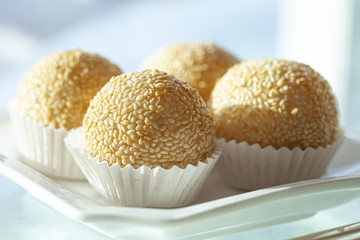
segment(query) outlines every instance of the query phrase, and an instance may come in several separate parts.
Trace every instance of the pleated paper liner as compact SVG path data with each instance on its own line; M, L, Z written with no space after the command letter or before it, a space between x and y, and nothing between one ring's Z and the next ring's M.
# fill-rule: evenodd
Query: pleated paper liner
M81 143L81 129L71 130L69 135L65 140L67 146L85 175L91 185L108 199L117 204L121 205L139 207L152 207L167 208L185 206L195 201L206 179L210 173L221 153L220 149L217 148L212 155L203 162L199 162L197 166L189 165L183 169L175 166L170 169L166 169L158 167L152 169L146 166L135 169L130 165L121 168L117 163L111 166L105 161L99 162L98 158L94 158L90 157L89 153L83 151Z
M65 146L64 139L69 132L63 128L58 129L51 126L46 127L42 124L38 123L26 116L16 109L16 104L14 102L9 105L9 113L11 121L15 134L17 145L22 157L23 162L46 175L59 178L79 180L85 178L79 167L77 165L72 156Z
M222 154L216 166L221 174L223 181L228 185L235 188L245 190L254 190L299 181L320 178L325 172L330 162L343 141L343 132L341 132L340 137L333 143L325 148L321 147L316 149L312 148L307 148L303 150L297 147L291 150L285 147L279 149L275 149L271 146L263 148L258 144L249 145L247 142L236 143L236 140L227 141L224 139L217 139L216 143L222 150Z

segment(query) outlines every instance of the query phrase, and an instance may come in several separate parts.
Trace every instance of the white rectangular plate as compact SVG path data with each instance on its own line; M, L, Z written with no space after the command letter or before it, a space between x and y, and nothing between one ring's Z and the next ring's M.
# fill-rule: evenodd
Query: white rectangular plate
M360 137L349 131L345 132L346 139L329 168L328 175L323 178L279 186L245 193L229 188L223 184L216 171L214 170L206 182L197 202L190 206L170 209L140 208L133 208L113 205L92 189L86 181L68 181L49 178L27 166L14 158L1 157L0 164L0 172L26 189L32 195L64 215L88 226L111 237L119 238L156 239L161 237L172 238L198 237L203 238L219 235L225 232L247 231L285 222L308 217L320 211L344 204L351 201L360 201L360 175L355 175L360 173Z

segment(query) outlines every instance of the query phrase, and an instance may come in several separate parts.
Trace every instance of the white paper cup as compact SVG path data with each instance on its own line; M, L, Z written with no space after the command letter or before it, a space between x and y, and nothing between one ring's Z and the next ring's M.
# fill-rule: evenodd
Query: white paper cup
M21 160L30 166L46 175L59 178L79 180L85 178L79 167L77 165L72 156L65 146L64 139L69 132L63 128L57 129L51 126L47 127L35 121L24 115L16 109L16 104L13 102L9 107L9 113L17 142L18 148L22 156Z
M109 166L107 161L99 162L99 158L93 158L86 152L84 152L81 143L81 129L71 130L65 141L66 145L91 185L99 192L114 203L121 205L139 207L152 207L167 208L183 206L187 205L195 201L207 177L215 164L221 153L220 149L216 149L212 155L203 162L199 162L197 166L189 165L183 169L175 166L170 169L166 169L158 167L152 169L146 166L134 169L130 164L122 168L117 164Z
M258 144L249 145L247 142L236 143L236 140L227 141L224 139L217 139L216 142L218 146L222 148L222 154L217 165L222 176L222 180L231 187L244 190L253 190L294 182L318 178L325 174L327 167L343 141L343 133L341 132L340 137L333 143L325 148L321 147L315 149L310 147L303 150L297 147L291 150L285 147L279 149L275 149L271 146L263 148Z

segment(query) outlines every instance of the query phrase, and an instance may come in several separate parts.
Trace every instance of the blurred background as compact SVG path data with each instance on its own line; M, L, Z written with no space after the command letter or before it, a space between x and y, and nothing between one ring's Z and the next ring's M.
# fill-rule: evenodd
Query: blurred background
M42 56L51 54L60 50L77 48L102 55L118 65L125 71L135 71L143 60L157 49L167 44L183 41L195 41L214 42L243 60L262 58L285 58L309 64L329 81L337 97L341 114L342 125L360 132L360 0L221 0L188 0L176 1L156 0L150 1L138 0L0 0L0 115L5 116L7 104L14 98L17 86L26 70Z

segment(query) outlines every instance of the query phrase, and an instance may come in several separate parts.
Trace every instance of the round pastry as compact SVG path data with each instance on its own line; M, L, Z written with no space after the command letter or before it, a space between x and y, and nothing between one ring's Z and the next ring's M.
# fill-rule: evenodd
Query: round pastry
M213 116L216 133L216 137L223 140L223 144L233 141L237 144L247 144L249 148L244 148L242 153L237 152L238 156L229 157L224 162L230 161L242 164L241 168L250 168L249 164L243 162L242 157L257 165L252 167L256 169L257 173L253 173L260 182L259 171L264 170L264 174L271 175L264 166L276 166L286 172L284 164L289 164L290 169L287 174L277 172L273 176L278 178L271 183L268 178L262 179L265 186L319 177L323 174L328 164L339 145L338 141L342 137L342 132L339 126L337 105L336 100L327 81L310 67L293 61L266 59L264 60L251 60L232 66L215 86L209 100L209 106ZM293 157L302 159L301 163L282 158L275 155L280 153L282 148L287 149L289 155L299 151L303 153L308 150L314 154L306 153L301 158L297 155ZM326 156L322 158L318 155L316 160L313 155L325 150ZM305 163L310 164L312 171L305 167ZM241 185L241 188L260 188ZM228 153L236 150L228 148ZM257 150L248 150L257 146ZM242 179L235 182L246 182ZM252 156L245 157L251 152ZM234 165L228 168L234 169ZM269 150L275 152L270 154Z
M271 146L275 148L286 147L290 149L297 147L304 149L308 147L316 148L320 146L325 147L337 139L339 132L338 113L336 100L327 81L311 68L306 65L292 61L278 60L250 60L232 67L222 78L213 91L210 104L213 113L217 138L224 138L228 141L234 139L238 142L246 141L250 144L258 144L262 147Z
M161 70L174 75L179 79L187 81L191 86L197 89L204 100L207 101L210 94L218 78L220 78L227 70L227 69L240 61L229 53L214 44L198 43L179 43L160 49L151 56L142 64L141 69L153 68Z
M32 66L25 75L18 89L16 100L18 110L32 119L47 126L53 126L56 128L61 128L69 129L81 126L83 117L91 100L104 84L113 76L121 74L121 70L115 65L98 55L76 50L70 51L62 51L44 58Z
M141 72L129 73L111 79L98 93L92 101L83 121L84 148L91 156L108 161L110 165L117 163L122 167L130 164L135 168L145 165L151 168L159 166L168 169L175 165L183 169L189 164L196 165L199 161L203 161L213 153L214 141L214 133L212 120L207 107L195 89L184 82L176 79L171 75L155 70L146 70Z
M154 69L124 74L113 78L99 91L92 101L84 118L82 133L74 130L66 140L67 146L92 186L109 199L122 205L148 207L173 207L186 205L195 200L206 178L220 155L219 149L214 148L214 132L212 119L205 103L196 90L183 81L177 79L172 75Z
M64 178L79 179L85 178L78 167L64 144L63 139L68 135L68 130L81 126L83 117L90 103L90 100L112 76L121 74L121 70L116 66L100 56L77 50L63 51L43 58L32 66L27 72L19 86L16 98L9 110L17 139L18 146L25 162L34 168L48 175Z

